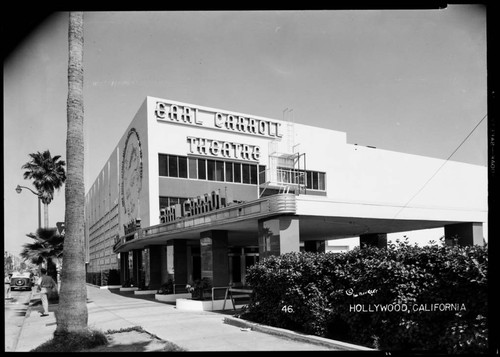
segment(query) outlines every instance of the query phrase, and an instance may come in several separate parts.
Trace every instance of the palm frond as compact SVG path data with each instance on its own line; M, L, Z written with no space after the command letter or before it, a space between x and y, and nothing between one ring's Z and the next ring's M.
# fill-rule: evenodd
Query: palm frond
M23 250L20 255L23 259L28 260L36 264L53 259L62 257L63 250L64 236L59 234L57 228L39 228L35 234L31 233L25 235L35 240L31 243L27 243L23 245Z
M44 203L49 204L53 199L54 191L60 189L66 180L66 176L64 166L66 165L65 161L60 159L60 154L52 157L49 150L45 150L47 151L28 154L32 159L21 167L26 170L23 174L24 179L28 179L33 180L33 184L37 190L42 194L42 199Z

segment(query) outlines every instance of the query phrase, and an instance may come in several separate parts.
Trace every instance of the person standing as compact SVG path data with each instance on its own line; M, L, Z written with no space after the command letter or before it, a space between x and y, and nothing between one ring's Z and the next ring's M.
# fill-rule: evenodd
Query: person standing
M11 299L11 278L13 274L8 274L8 276L5 276L4 280L5 294L5 299Z
M45 268L40 269L41 275L39 280L38 287L42 304L43 310L41 317L48 316L48 295L51 291L56 285L56 284L52 277L48 276Z

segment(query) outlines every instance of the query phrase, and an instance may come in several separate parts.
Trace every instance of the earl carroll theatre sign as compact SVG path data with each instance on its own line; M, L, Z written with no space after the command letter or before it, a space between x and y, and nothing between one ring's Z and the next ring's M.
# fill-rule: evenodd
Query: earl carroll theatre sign
M252 117L246 117L229 113L215 112L157 101L156 104L155 115L158 120L177 123L187 125L199 126L242 134L252 135L277 139L282 138L281 127L281 123L265 119L260 119ZM259 146L231 141L222 141L198 137L188 136L187 140L189 153L194 154L259 162L260 150Z

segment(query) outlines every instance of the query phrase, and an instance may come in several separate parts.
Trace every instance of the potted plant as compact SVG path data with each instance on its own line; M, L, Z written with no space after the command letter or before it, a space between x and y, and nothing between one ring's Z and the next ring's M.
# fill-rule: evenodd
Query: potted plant
M206 300L211 299L211 290L212 286L211 279L205 277L205 278L195 280L193 284L191 286L190 284L186 285L186 287L187 291L192 294L191 295L193 300Z
M173 294L173 280L171 279L169 279L166 283L162 284L160 288L158 289L157 293L160 294L164 295L169 294Z
M123 284L122 286L125 287L133 287L135 286L135 282L133 278L126 280Z

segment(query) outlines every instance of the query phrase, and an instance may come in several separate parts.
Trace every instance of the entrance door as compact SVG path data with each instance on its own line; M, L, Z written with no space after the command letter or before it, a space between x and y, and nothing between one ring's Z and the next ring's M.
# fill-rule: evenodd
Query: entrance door
M239 285L241 282L242 277L241 260L241 255L236 253L231 253L228 255L229 267L229 283L233 285Z
M192 272L193 280L193 281L200 280L201 280L201 256L199 255L194 255L192 256L193 268Z
M242 273L242 282L244 286L245 284L245 278L247 270L249 267L255 264L259 261L259 257L258 253L246 253L244 256L244 263L245 263L243 272Z
M235 285L245 285L245 279L246 273L248 268L258 262L259 257L258 252L258 247L231 247L228 255L230 284Z

